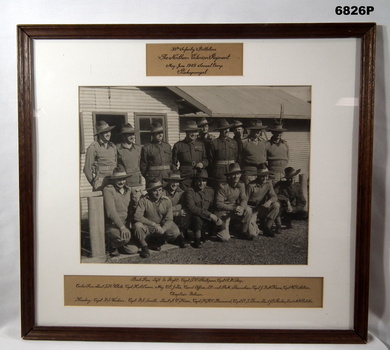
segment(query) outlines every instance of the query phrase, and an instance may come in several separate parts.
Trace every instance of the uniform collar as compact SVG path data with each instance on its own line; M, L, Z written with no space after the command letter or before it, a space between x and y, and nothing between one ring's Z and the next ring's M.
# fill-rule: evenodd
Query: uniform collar
M131 143L130 144L128 143L122 142L122 147L130 150L135 148L135 144Z
M278 144L283 143L283 140L281 139L278 141L277 141L271 137L270 142L274 144Z
M106 143L104 143L100 138L98 141L99 145L106 148L114 146L113 145L111 141L109 141Z
M113 186L117 192L121 194L125 194L129 189L127 185L124 186L123 189L124 190L123 193L121 192L119 188L117 188L114 184Z

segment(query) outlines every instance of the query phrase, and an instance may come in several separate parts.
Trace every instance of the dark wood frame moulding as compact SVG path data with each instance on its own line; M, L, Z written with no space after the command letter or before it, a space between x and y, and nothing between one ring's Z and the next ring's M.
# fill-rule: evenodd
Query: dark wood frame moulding
M19 118L19 157L20 221L21 277L21 334L24 339L33 340L45 340L162 342L279 343L362 343L367 342L368 324L369 261L370 242L372 167L374 105L374 79L376 23L313 23L311 24L187 24L91 25L21 25L17 26L18 42L18 96ZM35 314L35 171L34 97L33 44L34 40L64 39L141 39L273 39L283 39L304 38L361 38L361 50L359 132L356 234L355 282L354 296L354 317L353 328L349 330L245 329L196 329L97 327L57 327L36 325Z

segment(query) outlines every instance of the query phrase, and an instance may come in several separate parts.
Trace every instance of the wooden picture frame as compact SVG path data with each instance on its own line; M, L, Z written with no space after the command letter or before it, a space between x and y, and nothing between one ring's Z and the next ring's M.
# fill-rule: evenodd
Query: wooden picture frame
M134 25L18 25L18 34L19 160L20 212L21 286L21 329L22 337L27 340L46 340L160 342L281 343L363 343L367 341L368 325L369 257L370 247L372 159L373 141L375 45L376 24L372 23L315 23L311 24L182 24L150 25L146 24ZM36 236L36 202L35 191L37 171L36 165L37 153L34 114L34 63L33 58L34 42L40 40L128 39L151 40L169 39L174 40L184 39L188 40L197 39L211 40L235 39L303 39L321 39L356 38L361 39L360 70L358 79L360 83L358 163L356 233L355 270L355 282L353 300L353 327L349 329L217 329L185 328L181 329L145 327L99 327L43 326L36 323Z

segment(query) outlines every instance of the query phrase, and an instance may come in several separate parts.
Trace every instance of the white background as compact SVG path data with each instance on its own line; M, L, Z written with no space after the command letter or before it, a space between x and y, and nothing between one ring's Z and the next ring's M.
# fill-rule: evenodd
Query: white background
M0 0L0 73L1 91L0 96L3 128L0 140L2 160L1 176L0 227L2 240L0 258L1 279L0 322L0 347L27 348L96 348L100 349L113 348L155 349L206 348L216 348L307 349L313 349L313 345L306 346L276 345L214 345L142 344L70 343L27 342L19 339L19 298L18 175L17 133L16 38L16 24L102 23L231 23L322 22L369 21L378 24L375 141L374 170L371 281L370 332L390 345L389 268L389 230L386 215L388 211L386 182L388 174L388 144L387 116L390 112L386 102L389 96L389 68L389 43L387 26L390 21L390 3L386 1L325 1L275 1L247 0L238 2L229 0L219 1L200 0L196 1L126 1L120 0L96 1L36 1ZM334 12L335 5L374 5L375 11L369 16L337 16ZM315 346L319 349L335 348L331 346ZM344 346L342 348L355 349L359 346ZM375 340L370 347L381 346Z

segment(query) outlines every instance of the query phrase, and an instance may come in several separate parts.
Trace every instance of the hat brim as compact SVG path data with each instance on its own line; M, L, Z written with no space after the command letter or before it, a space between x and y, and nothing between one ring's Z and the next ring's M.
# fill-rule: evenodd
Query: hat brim
M120 132L119 134L134 134L135 133L135 129L131 129L133 130L128 130Z
M229 125L221 127L216 127L215 130L221 130L230 129L231 128L233 124L229 124Z
M262 130L267 128L267 126L253 126L249 127L246 127L247 130Z
M164 131L165 130L161 128L156 130L150 131L151 134L159 133L163 133Z
M180 182L185 180L185 178L163 178L164 181L169 182Z
M93 135L97 135L102 133L105 133L109 131L110 131L115 128L115 126L111 126L98 132Z
M132 174L128 174L126 175L116 176L112 176L108 179L113 180L122 180L128 178L132 176Z
M155 190L156 189L161 188L164 186L161 184L159 185L154 186L144 189L147 191Z
M192 128L190 129L183 129L184 132L199 132L199 128Z
M288 130L283 128L281 129L269 129L270 132L283 132Z
M269 175L269 171L265 171L261 173L259 173L258 172L257 177L260 177L265 175Z
M238 171L229 172L224 174L225 176L239 173L241 174L245 173L245 170L236 170Z
M193 176L192 179L197 180L197 179L206 180L213 180L213 179L209 177L199 176Z
M301 172L301 169L296 170L294 173L293 173L288 176L285 175L286 180L287 178L291 178L297 175Z

